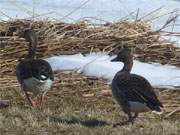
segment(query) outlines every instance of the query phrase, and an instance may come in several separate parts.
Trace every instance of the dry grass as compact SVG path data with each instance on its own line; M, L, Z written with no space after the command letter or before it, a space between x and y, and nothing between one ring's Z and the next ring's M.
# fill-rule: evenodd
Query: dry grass
M14 69L18 59L24 56L27 52L27 43L24 39L20 39L17 35L21 31L21 27L24 28L28 27L33 22L24 20L2 23L0 25L0 64L1 68L0 75L0 128L1 134L9 135L12 134L41 134L39 135L52 134L90 134L94 135L105 134L124 135L122 134L147 135L151 134L156 135L162 134L165 135L177 135L180 131L180 112L176 111L170 114L180 106L180 90L156 89L158 95L165 107L164 109L165 113L161 116L157 116L156 114L148 113L140 114L134 125L130 125L113 128L112 123L127 118L121 110L119 106L112 97L110 88L105 81L98 79L91 79L76 73L68 73L64 72L55 74L55 82L52 89L47 94L45 101L46 101L41 109L34 109L29 106L21 90L14 74L15 69ZM154 62L159 62L165 64L169 63L175 65L180 66L179 56L180 50L177 48L173 47L173 43L158 38L160 33L151 29L150 26L142 22L131 23L123 22L112 24L107 24L107 26L97 26L92 24L88 24L83 22L75 24L44 22L37 22L33 24L39 35L38 57L46 57L51 55L95 51L112 51L114 54L118 50L120 46L125 45L131 46L134 50L135 57L141 61Z
M180 96L180 91L178 90L171 91L160 89L156 91L163 103L165 107L164 109L165 111L164 115L160 117L155 114L149 113L140 114L139 118L136 120L134 125L130 125L113 128L111 123L127 118L121 110L119 106L112 97L110 87L102 80L98 80L88 79L87 77L80 75L76 73L56 73L55 83L52 89L48 93L42 108L40 109L34 109L29 106L24 98L23 94L20 89L16 82L15 76L7 77L5 75L1 81L7 78L11 79L10 85L6 83L1 83L0 93L1 95L1 102L10 105L9 107L0 110L0 129L3 134L73 134L116 134L132 134L136 135L143 134L156 134L171 135L169 134L177 135L180 131L180 124L179 126L180 119L180 115L179 111L167 118L166 117L168 114L179 106Z

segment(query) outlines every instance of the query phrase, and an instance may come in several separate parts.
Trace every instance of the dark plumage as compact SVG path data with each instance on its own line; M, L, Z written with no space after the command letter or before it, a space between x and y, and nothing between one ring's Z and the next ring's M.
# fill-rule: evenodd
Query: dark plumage
M17 66L17 71L18 81L21 83L23 83L23 80L26 79L33 77L37 78L39 80L46 80L48 78L52 80L53 82L54 78L53 73L51 67L49 63L44 60L40 59L24 59L26 60L22 60ZM44 76L42 79L42 75Z
M130 122L133 122L134 120L138 115L138 113L143 112L149 111L149 110L161 112L161 107L163 107L161 103L158 99L150 83L143 77L139 75L133 74L130 73L132 68L133 62L133 57L131 53L131 50L127 48L123 48L119 53L117 57L110 61L120 61L124 63L124 66L122 70L116 73L115 77L113 78L112 85L112 91L113 95L117 101L121 106L124 112L128 115L129 119L126 121L114 124L117 125L126 124ZM136 113L134 114L136 115L132 116L132 112Z
M28 55L27 55L25 59L21 60L20 61L16 68L16 75L18 80L21 85L22 88L26 95L28 100L33 107L37 107L37 101L34 101L38 93L42 92L40 103L42 103L45 93L50 89L53 81L54 81L54 77L52 69L49 63L46 61L42 59L35 59L35 55L37 43L37 36L34 30L32 29L26 29L21 35L21 37L25 38L29 43ZM33 98L34 95L34 100Z

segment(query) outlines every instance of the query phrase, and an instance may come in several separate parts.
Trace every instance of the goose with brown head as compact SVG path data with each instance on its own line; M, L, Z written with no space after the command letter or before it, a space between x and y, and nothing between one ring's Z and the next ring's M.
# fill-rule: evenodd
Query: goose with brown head
M115 98L122 108L124 112L128 115L128 120L114 124L114 126L127 124L131 122L133 123L135 119L138 115L138 113L150 111L154 111L161 112L162 103L159 101L155 93L153 88L147 79L139 75L130 73L133 65L133 56L130 49L126 48L122 48L117 56L117 57L110 61L119 61L124 63L123 69L118 72L117 72L112 81L112 93ZM131 114L134 113L134 116Z

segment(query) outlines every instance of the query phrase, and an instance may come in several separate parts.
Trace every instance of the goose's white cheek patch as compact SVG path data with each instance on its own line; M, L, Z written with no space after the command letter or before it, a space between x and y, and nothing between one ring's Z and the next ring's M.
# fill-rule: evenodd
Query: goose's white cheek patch
M41 79L45 80L46 79L48 78L44 75L41 75Z
M43 81L41 80L35 79L37 78L32 77L32 78L25 79L23 82L23 90L28 91L37 92L46 91L50 89L52 85L53 81L52 83L52 80L48 79Z

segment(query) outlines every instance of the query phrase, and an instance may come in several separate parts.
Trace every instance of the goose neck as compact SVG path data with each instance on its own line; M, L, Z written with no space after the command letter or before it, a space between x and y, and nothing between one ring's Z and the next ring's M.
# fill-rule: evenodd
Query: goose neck
M133 60L128 61L124 62L124 65L122 71L124 71L130 73L132 69L133 64Z

